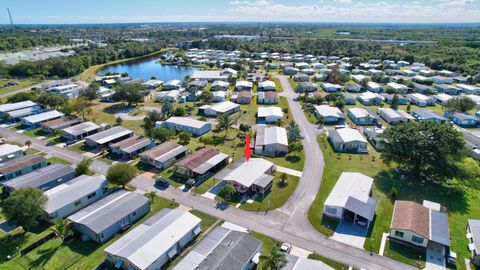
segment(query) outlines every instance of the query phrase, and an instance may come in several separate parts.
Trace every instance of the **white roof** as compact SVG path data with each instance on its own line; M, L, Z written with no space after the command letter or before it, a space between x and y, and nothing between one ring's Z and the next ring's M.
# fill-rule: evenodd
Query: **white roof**
M332 107L328 105L321 105L317 106L314 106L314 107L319 115L321 115L325 117L331 116L334 117L343 118L343 114L340 109L336 107Z
M368 87L376 89L378 88L382 88L381 87L378 83L371 81L370 80L367 84Z
M367 76L360 74L356 74L358 75L351 75L351 78L359 82L365 79L366 77L367 79Z
M281 127L271 126L273 127L266 127L264 131L264 138L263 145L274 144L279 144L288 145L287 133L285 128Z
M143 85L154 86L152 87L157 87L163 84L164 82L160 80L151 79L153 80L149 80L143 83Z
M194 71L192 75L191 74L191 79L224 79L228 78L228 75L222 75L221 71L217 70L200 70L198 71Z
M427 96L423 94L418 93L414 93L414 94L407 95L411 98L418 101L426 101L430 100L430 97Z
M275 82L268 80L267 81L259 82L259 83L258 87L261 88L274 88L276 87Z
M169 91L164 91L157 93L157 98L163 98L168 97L175 98L175 99L180 95L180 91L178 90L171 90Z
M251 88L253 87L253 83L248 81L237 81L235 85L235 87L242 87Z
M337 132L340 137L343 143L350 142L358 141L367 143L366 139L364 138L358 130L350 128L339 128L341 129L336 129Z
M373 182L372 178L357 172L343 172L334 187L325 201L325 205L344 208L351 210L347 208L351 206L355 207L355 213L371 220L373 216L376 203L376 201L370 197L370 194ZM361 203L365 207L358 207ZM357 205L351 205L354 201Z
M225 98L226 94L226 92L224 91L213 91L212 93L214 97L218 97Z
M402 110L397 110L390 108L378 108L379 112L384 114L391 118L402 118L411 120L415 119L415 118L406 112Z
M258 117L262 118L264 117L268 117L275 116L281 118L282 118L284 114L281 108L277 106L270 106L266 107L260 106L262 107L258 107Z
M393 82L391 82L387 84L388 86L393 88L397 90L401 90L408 89L408 87L404 85Z
M230 83L225 81L217 80L213 82L212 87L218 86L223 87L227 87L225 88L229 87Z
M362 93L357 96L361 99L365 100L369 100L375 98L381 98L381 96L377 93L375 93L367 91L367 92Z
M241 106L237 104L230 101L225 101L214 105L208 105L207 108L208 108L219 113L223 113L238 107Z
M228 174L221 179L227 181L234 181L246 187L249 187L264 176L265 174L274 164L271 162L261 158L250 158L248 162L246 160Z
M446 101L447 101L452 98L452 96L444 93L439 93L441 94L438 94L435 96L437 100Z
M181 81L176 79L168 81L165 85L172 86L177 86L181 85Z
M456 86L465 90L475 91L480 89L480 88L472 85L461 84L457 84Z
M207 122L198 120L186 117L170 117L170 118L165 121L165 122L177 125L186 126L194 128L201 128L210 123Z
M4 145L0 145L0 156L3 156L11 154L22 150L19 146L10 144L2 144ZM1 159L0 161L2 161Z
M366 117L368 116L373 117L370 113L370 112L363 108L359 108L355 107L356 108L351 108L347 110L357 118L361 118Z
M44 121L55 118L62 117L64 116L64 114L56 110L51 110L53 111L49 111L42 113L30 116L24 118L24 120L29 122L32 123L36 123Z
M117 126L97 133L84 138L90 140L100 145L114 140L123 136L133 133L132 131L121 126Z
M326 88L337 88L335 89L341 88L341 86L337 84L325 83L322 85Z
M26 101L25 101L14 103L9 103L0 105L0 112L7 112L22 109L30 107L36 106L37 104L29 100Z
M139 225L109 246L104 251L107 253L115 255L126 259L140 269L145 269L174 247L176 248L177 243L186 235L191 232L194 228L200 224L201 220L194 215L184 210L178 209L164 209L155 216L143 223Z

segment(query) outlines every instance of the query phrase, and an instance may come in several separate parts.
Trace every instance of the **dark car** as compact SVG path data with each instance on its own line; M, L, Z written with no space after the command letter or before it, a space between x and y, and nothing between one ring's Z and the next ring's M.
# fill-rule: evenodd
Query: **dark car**
M168 187L169 185L169 184L168 180L167 180L163 178L157 178L155 181L155 185L161 187Z
M196 182L195 179L191 178L187 180L185 184L186 187L189 188L193 187L194 186Z

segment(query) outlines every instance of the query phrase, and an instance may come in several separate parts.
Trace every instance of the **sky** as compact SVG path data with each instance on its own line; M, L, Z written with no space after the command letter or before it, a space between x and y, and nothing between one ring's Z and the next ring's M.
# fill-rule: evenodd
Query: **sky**
M459 23L480 22L480 0L367 0L223 0L0 0L0 24L9 24L7 8L10 8L14 22L20 24L36 24L119 23L142 22L352 22L375 23Z

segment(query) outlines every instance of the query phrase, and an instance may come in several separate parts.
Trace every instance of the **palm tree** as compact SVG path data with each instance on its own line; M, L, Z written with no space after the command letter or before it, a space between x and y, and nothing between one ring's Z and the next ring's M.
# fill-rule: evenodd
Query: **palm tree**
M225 132L225 137L229 136L228 135L228 132L231 127L236 121L237 120L232 119L229 115L225 114L221 115L220 115L218 119L219 128L221 129L225 129L226 133Z
M28 139L25 143L25 144L29 149L30 147L32 144L33 143L29 140Z
M272 249L268 255L261 255L260 258L263 262L263 266L262 269L267 270L280 270L284 265L288 263L285 253L281 252L278 246L276 244Z
M73 231L70 227L70 221L67 219L60 219L55 221L53 225L50 229L55 235L55 237L61 239L62 243L70 236L73 235Z
M156 197L156 195L155 191L150 191L152 192L149 192L146 194L151 204L152 203L153 203Z
M282 173L280 177L280 183L285 186L286 185L288 184L288 177L286 173Z
M230 200L232 196L236 194L236 190L234 186L231 184L225 184L221 189L221 194L222 194L227 198L225 199Z

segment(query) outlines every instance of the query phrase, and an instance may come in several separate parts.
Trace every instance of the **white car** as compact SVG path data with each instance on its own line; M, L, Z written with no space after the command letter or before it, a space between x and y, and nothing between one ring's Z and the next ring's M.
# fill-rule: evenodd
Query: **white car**
M280 246L280 251L284 252L285 253L290 253L292 245L291 247L291 244L287 243L283 243L281 247Z

